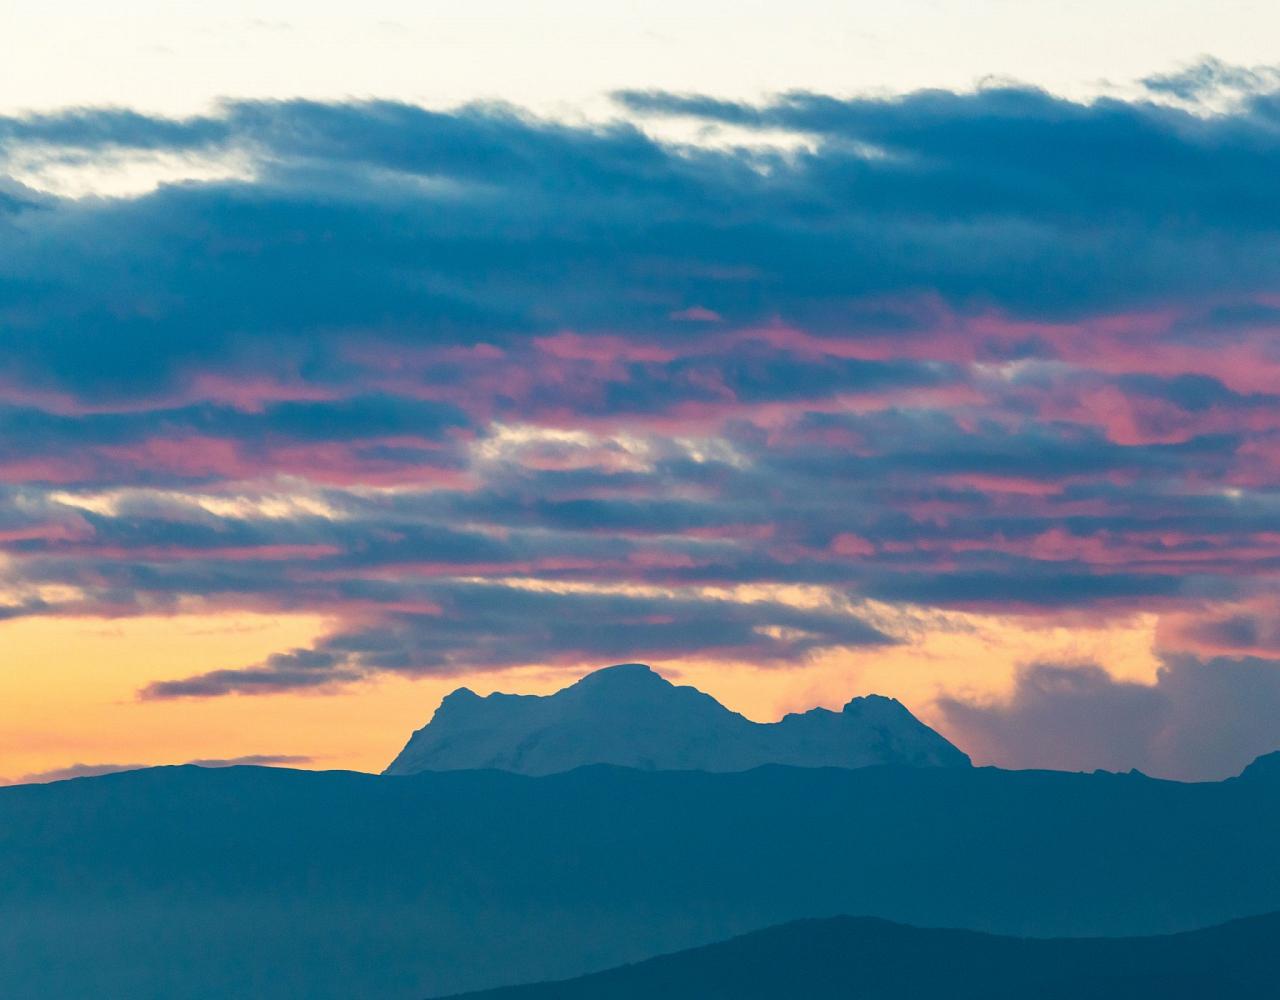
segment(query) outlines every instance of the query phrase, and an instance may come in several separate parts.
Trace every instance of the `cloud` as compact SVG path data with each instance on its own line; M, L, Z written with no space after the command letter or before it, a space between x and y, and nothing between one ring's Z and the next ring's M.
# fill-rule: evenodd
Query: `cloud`
M13 785L54 782L75 778L96 776L143 769L153 766L146 764L114 764L110 763L94 764L76 763L67 766L31 773L8 782ZM314 758L300 755L253 754L230 758L190 760L187 764L201 767L264 766L298 766L313 762Z
M7 783L20 784L43 783L82 777L88 777L141 769L149 766L144 764L113 764L109 763L95 764L76 763L66 766L28 774Z
M1280 749L1280 661L1250 657L1202 659L1184 654L1166 654L1154 685L1118 680L1096 664L1071 665L1035 664L1022 669L1012 695L1005 701L977 702L945 697L938 702L948 732L978 760L1019 767L1125 770L1135 767L1151 774L1188 780L1218 780L1235 775L1258 756Z
M252 409L207 403L177 407L163 406L128 412L77 414L52 413L34 406L0 406L0 480L80 486L132 483L151 485L174 485L297 473L323 482L375 481L391 472L405 482L448 477L460 464L459 452L472 423L460 409L447 403L370 394L339 399L251 401Z
M1199 102L1229 94L1236 96L1269 92L1280 89L1280 70L1271 66L1245 67L1229 64L1212 57L1207 57L1175 72L1151 75L1142 81L1146 88L1156 94L1172 96L1188 102Z
M288 754L251 754L228 758L196 759L186 762L190 765L202 767L215 768L241 766L287 766L302 765L313 763L316 758L309 756Z
M164 185L145 194L71 199L4 184L0 204L0 617L306 610L333 623L327 640L253 664L155 682L144 694L155 698L330 690L390 673L432 675L542 663L572 666L677 655L779 668L840 648L872 650L894 641L863 612L868 601L1015 615L1054 625L1155 611L1170 657L1272 654L1280 485L1280 287L1277 111L1267 72L1204 64L1178 79L1148 81L1160 99L1074 101L1018 86L847 99L797 92L754 104L672 94L620 94L617 122L560 123L494 104L435 111L390 102L229 102L185 120L94 109L0 119L0 160L13 165L70 158L88 165L140 153L237 162L237 176ZM1156 689L1131 690L1087 671L1029 674L1011 706L955 705L953 712L1005 760L1185 766L1181 751L1152 749L1169 729L1173 683L1195 675L1172 660ZM744 147L665 141L645 129L656 115L758 131ZM1057 733L1052 720L1073 719L1088 740L1034 742L1028 732ZM1136 736L1120 745L1089 725L1109 712ZM1231 691L1262 675L1225 668L1210 675Z
M1243 296L1270 288L1277 273L1268 249L1277 221L1270 185L1280 154L1266 104L1208 118L1140 102L1077 103L1031 90L1010 88L958 95L931 90L898 98L843 100L801 93L761 106L737 106L667 95L622 95L632 111L692 114L817 135L817 149L798 155L667 146L628 124L571 127L488 106L438 113L399 104L228 103L215 115L175 121L107 110L0 120L9 154L33 147L188 149L194 144L238 151L256 164L252 180L171 186L145 196L88 203L53 201L0 232L7 324L15 337L9 372L27 383L100 400L186 390L203 370L340 385L359 372L352 349L494 344L507 349L564 329L687 341L687 324L671 317L696 306L737 327L785 322L856 337L848 307L869 299L933 292L962 310L993 308L1043 318L1130 309L1201 294Z
M559 663L568 666L615 661L626 652L651 660L681 656L733 660L750 659L762 666L797 667L815 652L836 647L869 648L896 641L852 610L837 608L799 608L776 601L758 600L743 603L680 594L647 596L582 590L555 592L512 586L449 583L421 588L417 597L432 602L430 612L381 615L374 624L332 635L317 647L274 655L259 667L217 671L149 685L140 695L146 699L264 693L332 687L381 672L446 675L531 664Z

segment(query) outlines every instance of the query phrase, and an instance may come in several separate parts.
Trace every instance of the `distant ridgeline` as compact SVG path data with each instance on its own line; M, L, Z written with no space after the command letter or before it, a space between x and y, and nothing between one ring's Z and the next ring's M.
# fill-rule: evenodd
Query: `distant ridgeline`
M1032 937L1163 934L1280 910L1280 762L1278 755L1227 781L1187 784L1128 774L1011 771L969 767L759 768L735 774L590 766L538 778L495 770L426 772L402 777L260 768L171 767L0 789L0 996L5 1000L229 1000L350 1000L355 997L406 1000L579 976L807 917L873 916L916 927L950 927ZM971 967L907 933L906 958L875 973L900 990L835 993L864 1000L961 996L955 989L914 989L931 962L948 960L961 978ZM1173 963L1169 990L1139 985L1121 996L1226 1000L1247 994L1205 987L1205 968ZM986 970L984 983L1029 983L1031 947L1006 942L982 953L1022 961L1020 977L1000 978L1011 966ZM829 955L815 955L812 978L848 973ZM760 994L772 1000L812 1000L829 995L805 989ZM643 996L714 998L674 987ZM618 1000L634 994L578 991L562 995ZM1253 961L1275 960L1270 948L1248 952ZM1037 985L1017 998L1054 996ZM1091 955L1128 944L1089 945ZM1089 988L1069 997L1113 996ZM758 940L761 954L781 939Z
M551 774L590 764L610 764L648 770L743 771L766 764L855 768L880 764L920 766L969 767L969 757L934 731L920 722L897 700L872 695L851 700L840 713L818 708L768 724L754 723L694 687L672 685L646 665L630 663L600 669L550 697L495 693L483 698L462 687L445 698L429 724L416 732L384 773L402 775L431 771L491 768L533 775Z
M1272 914L1182 934L1139 938L1033 939L997 936L960 930L913 928L873 919L845 917L803 920L710 945L571 980L470 993L447 1000L825 1000L1167 1000L1273 1000L1280 992L1275 946L1280 937L1280 914Z

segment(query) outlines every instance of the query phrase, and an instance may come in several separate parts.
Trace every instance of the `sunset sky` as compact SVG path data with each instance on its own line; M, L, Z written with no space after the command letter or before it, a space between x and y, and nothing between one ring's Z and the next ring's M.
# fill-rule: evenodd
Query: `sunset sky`
M832 2L468 3L273 3L135 3L128 19L95 4L15 2L0 11L0 779L13 781L95 767L232 759L380 770L453 687L546 693L605 663L642 660L759 721L872 692L895 696L982 763L1222 778L1280 742L1280 12L1264 3Z

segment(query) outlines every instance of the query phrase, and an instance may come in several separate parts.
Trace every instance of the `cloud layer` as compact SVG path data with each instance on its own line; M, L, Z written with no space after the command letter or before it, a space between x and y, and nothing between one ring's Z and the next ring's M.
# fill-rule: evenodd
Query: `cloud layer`
M65 199L9 181L0 200L0 616L145 613L181 609L319 610L338 624L315 649L283 650L258 666L153 683L147 699L329 688L389 672L420 674L687 655L780 668L820 652L910 642L870 610L879 605L979 610L1065 621L1159 611L1169 665L1156 687L1130 690L1100 668L1030 667L1009 703L947 702L948 719L1010 762L1160 766L1187 774L1202 736L1168 723L1193 676L1221 694L1216 726L1232 760L1280 735L1236 734L1240 691L1279 711L1273 627L1280 548L1280 207L1280 104L1267 73L1209 66L1149 86L1188 101L1227 88L1237 97L1226 110L1139 101L1075 102L1016 87L851 100L797 93L757 106L665 93L623 93L614 125L542 121L502 105L433 112L400 104L235 103L185 121L95 109L0 120L3 161L93 164L143 152L240 163L240 179L173 183L133 197ZM760 140L679 145L643 127L674 118ZM1061 726L1091 725L1078 754Z

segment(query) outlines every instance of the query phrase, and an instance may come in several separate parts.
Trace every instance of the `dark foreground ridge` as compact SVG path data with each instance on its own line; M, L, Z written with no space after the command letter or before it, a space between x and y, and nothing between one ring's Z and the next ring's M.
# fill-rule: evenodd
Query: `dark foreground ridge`
M871 918L844 917L802 920L710 945L566 981L511 987L456 996L448 1000L865 1000L1030 1000L1260 1000L1275 997L1279 962L1274 945L1280 938L1280 914L1270 914L1184 934L1140 938L1035 940L948 929L918 929Z
M640 771L598 765L538 779L499 771L435 772L403 777L261 768L162 768L0 790L0 994L7 1000L225 1000L233 996L263 1000L405 1000L578 976L807 917L862 914L920 927L960 927L1009 935L1060 936L1168 934L1280 909L1280 769L1267 759L1236 780L1185 785L1132 775L885 766L858 769L766 767L746 772Z
M881 764L969 767L969 758L936 732L918 721L898 700L873 695L851 699L840 713L821 708L788 715L777 723L759 724L731 711L710 696L690 686L675 686L644 664L631 663L599 669L552 696L494 694L482 698L464 687L446 697L428 725L417 731L384 773L404 775L423 771L493 768L541 776L591 764L610 764L646 770L744 771L767 764L815 767L859 767Z

